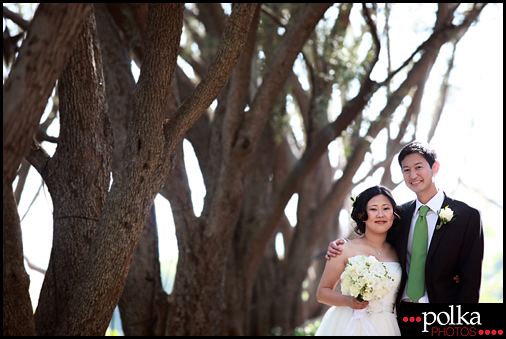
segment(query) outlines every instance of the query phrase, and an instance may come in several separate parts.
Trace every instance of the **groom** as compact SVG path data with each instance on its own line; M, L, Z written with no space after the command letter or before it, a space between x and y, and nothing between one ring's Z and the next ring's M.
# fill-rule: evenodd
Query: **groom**
M396 305L399 323L402 332L401 318L412 308L413 303L447 303L451 304L470 303L478 303L481 277L484 243L481 217L479 211L460 201L452 199L436 186L435 178L440 166L435 152L429 145L418 142L411 142L403 148L398 156L405 183L416 195L417 199L406 203L400 206L401 221L393 225L388 234L387 240L396 247L402 270L402 279ZM341 253L337 245L345 240L339 239L330 244L326 259ZM425 213L425 225L414 231L418 219L422 220ZM427 246L426 251L416 254L418 249ZM437 213L447 207L441 218ZM413 251L413 267L418 266L410 272ZM458 284L454 278L457 274L461 280ZM410 283L409 276L416 277ZM423 259L420 264L420 254Z

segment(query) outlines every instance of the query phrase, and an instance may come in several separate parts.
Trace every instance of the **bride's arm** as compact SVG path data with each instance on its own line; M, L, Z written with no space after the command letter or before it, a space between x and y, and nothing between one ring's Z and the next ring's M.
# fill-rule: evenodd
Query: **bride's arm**
M340 255L327 261L326 266L319 285L316 295L318 302L333 306L347 306L356 309L362 309L368 306L368 301L360 302L356 301L356 298L348 295L344 295L341 293L334 290L339 280L341 275L344 270L344 266L348 259L348 254L347 256L343 245L343 255Z

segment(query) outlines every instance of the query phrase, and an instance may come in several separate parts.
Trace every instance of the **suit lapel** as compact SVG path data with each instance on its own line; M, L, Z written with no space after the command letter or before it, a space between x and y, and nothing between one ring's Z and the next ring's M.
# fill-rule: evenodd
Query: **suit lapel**
M429 250L427 256L427 262L430 260L443 236L446 231L447 227L442 226L438 231L438 229L434 229L434 231L429 248ZM442 208L449 206L449 208L453 210L454 208L454 200L450 198L445 194L445 198L443 202ZM436 228L439 223L440 223L440 219L439 216L436 223Z

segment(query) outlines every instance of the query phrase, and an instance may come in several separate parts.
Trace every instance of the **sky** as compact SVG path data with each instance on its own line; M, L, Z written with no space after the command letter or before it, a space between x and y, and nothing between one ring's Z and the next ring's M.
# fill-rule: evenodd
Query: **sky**
M438 186L452 197L461 200L481 210L486 238L485 259L503 249L503 49L503 4L488 4L482 12L478 24L473 25L458 44L455 67L450 79L451 91L431 145L436 149L441 167L437 177ZM52 202L46 187L44 187L21 223L25 256L35 265L44 269L48 264L52 240ZM433 23L435 6L424 6L414 9L408 5L396 4L393 9L400 11L401 15L392 12L391 31L392 44L394 64L403 62L418 45L421 38L405 28L405 19L415 23L418 30ZM417 134L417 140L425 141L434 104L441 79L437 74L444 74L451 47L445 44L438 58L426 87L419 120L421 121ZM178 257L177 242L169 203L159 195L155 200L160 242L160 260L165 260ZM193 150L189 142L185 141L183 145L194 206L197 215L201 213L205 192L203 182ZM19 206L20 217L23 217L41 185L41 176L31 168ZM371 157L380 162L385 155L386 131L382 131L371 145L373 156L367 154L365 163L356 174L355 181L362 177L367 170ZM36 304L43 279L43 275L26 267L31 279L32 304ZM400 203L414 199L414 194L402 183L393 192L395 200ZM382 173L376 173L352 191L353 195L378 182ZM295 194L285 211L292 224L296 222L295 214L297 198ZM372 117L383 108L384 101L372 99L368 111ZM401 183L402 175L396 159L393 160L392 171L394 181ZM347 213L343 212L340 217L344 230L351 229ZM337 163L334 142L329 147L331 163ZM48 131L49 135L58 135L58 123L54 122ZM50 155L54 152L55 145L44 142L43 146ZM358 10L353 10L351 21L360 20ZM384 74L376 71L371 75L379 80L384 79ZM380 57L377 69L385 69L384 57ZM337 103L329 109L338 112L340 107ZM300 125L294 113L292 125ZM278 237L277 250L282 251L281 241ZM335 14L328 10L327 17ZM134 75L139 72L133 67Z

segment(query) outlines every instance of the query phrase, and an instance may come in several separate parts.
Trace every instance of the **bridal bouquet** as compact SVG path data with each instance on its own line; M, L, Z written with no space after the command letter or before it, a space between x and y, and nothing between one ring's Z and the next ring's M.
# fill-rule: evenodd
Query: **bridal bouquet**
M341 276L341 290L343 293L347 293L356 298L359 302L379 299L388 294L390 285L392 279L388 274L388 272L384 264L380 262L373 256L366 257L363 255L358 255L350 258L345 266L345 269Z

